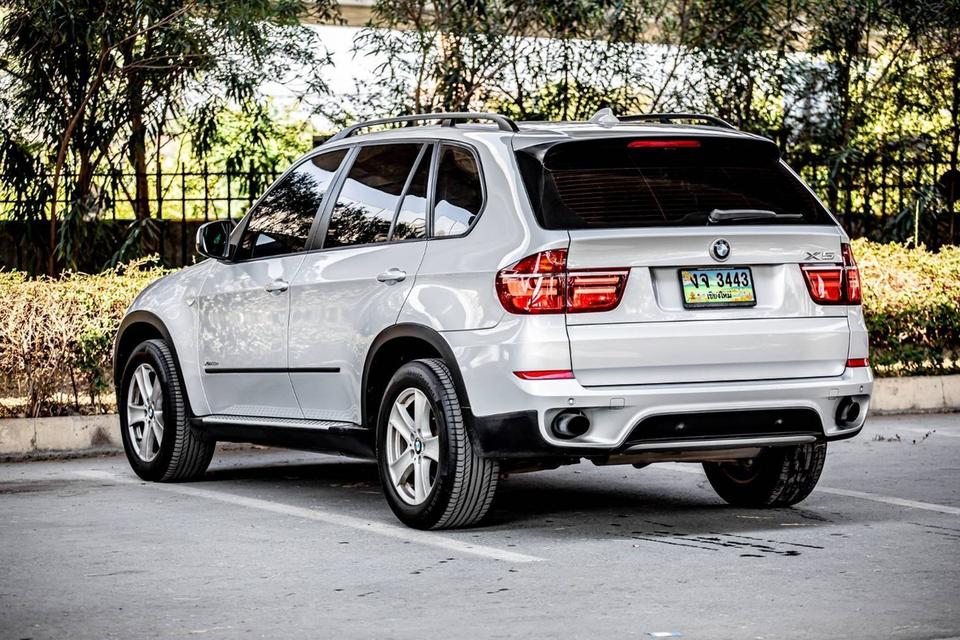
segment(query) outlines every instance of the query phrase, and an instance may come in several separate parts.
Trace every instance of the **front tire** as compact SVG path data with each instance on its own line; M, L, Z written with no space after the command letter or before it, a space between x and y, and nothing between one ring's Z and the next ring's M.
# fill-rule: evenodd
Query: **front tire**
M825 441L810 444L766 449L757 458L731 463L702 463L710 484L721 498L733 506L756 508L791 506L805 499L814 490L823 469L827 446Z
M396 516L408 526L420 529L436 529L466 527L478 523L490 508L496 491L499 475L499 462L478 456L470 440L450 371L441 359L422 359L407 363L396 372L388 385L379 413L377 435L377 460L385 497Z
M169 346L162 340L153 339L142 342L134 349L125 366L117 401L120 417L123 446L130 465L138 476L147 481L178 481L195 479L203 475L212 459L216 442L203 437L189 424L189 413L178 369Z

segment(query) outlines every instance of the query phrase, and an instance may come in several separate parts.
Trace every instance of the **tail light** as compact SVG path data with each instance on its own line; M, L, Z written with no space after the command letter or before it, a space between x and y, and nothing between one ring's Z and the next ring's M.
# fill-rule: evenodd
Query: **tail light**
M841 244L841 251L843 262L845 278L844 279L846 300L848 304L861 304L862 300L862 294L860 274L851 248L849 244Z
M847 244L841 244L842 265L801 265L805 277L809 293L815 302L826 305L833 304L859 305L862 299L860 274L852 253L851 247Z
M630 269L590 269L570 270L566 268L567 251L563 249L545 251L529 256L502 270L497 275L496 286L499 299L506 310L518 314L575 313L613 310L620 303Z

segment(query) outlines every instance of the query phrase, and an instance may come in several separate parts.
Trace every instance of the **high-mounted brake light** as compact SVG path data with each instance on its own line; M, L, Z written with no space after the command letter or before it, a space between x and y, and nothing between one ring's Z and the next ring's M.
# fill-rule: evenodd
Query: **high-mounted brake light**
M845 243L841 245L842 265L830 265L810 264L801 266L811 298L819 304L826 305L836 304L853 305L861 304L862 296L860 275L850 246Z
M615 268L567 270L566 266L567 252L564 248L540 252L524 258L513 265L502 270L497 275L496 286L499 299L506 310L513 313L523 314L576 313L613 310L620 303L630 269Z
M632 149L639 148L698 148L702 145L699 140L685 139L663 140L636 140L629 142L627 146Z

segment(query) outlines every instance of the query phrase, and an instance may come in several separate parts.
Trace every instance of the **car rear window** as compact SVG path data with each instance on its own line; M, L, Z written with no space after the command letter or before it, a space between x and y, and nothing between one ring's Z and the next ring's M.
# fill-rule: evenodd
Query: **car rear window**
M549 229L662 227L667 226L700 226L711 224L709 217L714 210L756 210L775 213L778 217L740 217L735 224L831 224L832 219L805 186L780 162L778 149L772 142L750 139L685 137L655 138L636 137L549 143L517 151L517 156L524 182L540 225Z

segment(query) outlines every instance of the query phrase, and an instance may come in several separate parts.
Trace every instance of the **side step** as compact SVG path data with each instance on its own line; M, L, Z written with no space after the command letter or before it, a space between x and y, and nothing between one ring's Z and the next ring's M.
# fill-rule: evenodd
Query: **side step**
M192 422L195 429L218 441L239 442L329 453L337 453L349 456L370 459L374 458L374 439L371 431L353 423L340 421L229 415L216 414L194 418Z

